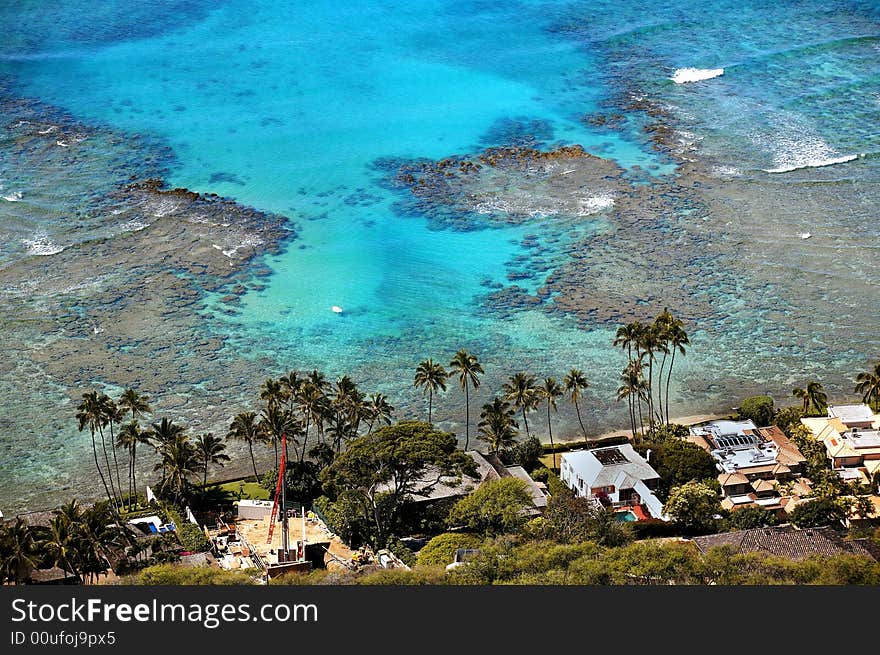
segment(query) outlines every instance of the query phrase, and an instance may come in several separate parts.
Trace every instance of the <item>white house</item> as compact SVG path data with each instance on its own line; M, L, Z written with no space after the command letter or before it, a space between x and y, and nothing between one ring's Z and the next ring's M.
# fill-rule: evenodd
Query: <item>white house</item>
M666 519L662 511L662 504L654 493L660 482L660 477L645 459L634 450L630 444L566 452L561 455L560 479L579 496L594 498L603 493L611 500L613 508L629 508L635 519L648 518Z

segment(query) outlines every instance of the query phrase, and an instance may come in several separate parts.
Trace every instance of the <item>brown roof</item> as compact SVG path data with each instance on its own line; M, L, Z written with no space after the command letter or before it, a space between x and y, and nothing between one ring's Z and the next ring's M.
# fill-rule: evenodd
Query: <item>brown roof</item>
M757 491L766 491L775 489L775 485L766 480L760 479L754 481L751 486Z
M815 528L799 530L789 525L776 527L760 528L696 537L692 540L703 553L717 546L731 546L736 553L747 553L762 552L797 560L804 559L812 555L831 556L842 554L864 555L880 562L875 548L863 543L868 540L845 540L831 528Z
M718 475L718 481L722 487L729 485L740 484L748 484L749 482L748 478L743 474L738 472L731 473L723 473Z
M69 578L74 578L73 574L58 567L53 567L45 569L34 569L29 576L32 583L37 584L63 581Z

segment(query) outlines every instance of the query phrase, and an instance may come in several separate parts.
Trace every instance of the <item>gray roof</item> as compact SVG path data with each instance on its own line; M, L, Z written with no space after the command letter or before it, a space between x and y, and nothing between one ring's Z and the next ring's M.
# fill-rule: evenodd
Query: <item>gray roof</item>
M570 451L562 454L562 461L567 463L574 473L582 478L585 484L593 487L614 485L618 487L632 486L636 480L647 480L656 479L660 477L645 459L634 450L631 444L623 444L615 446L594 449ZM621 455L624 461L607 464L603 464L596 455L603 457L602 452L616 451Z
M410 500L417 503L456 497L467 495L486 481L498 479L501 477L489 461L477 451L470 450L465 453L475 461L477 472L475 479L463 474L460 478L445 476L434 486L428 492L423 494L418 492L427 489L436 478L439 471L435 469L428 469L423 479L416 482L415 488L416 492L410 495ZM386 484L379 490L390 489Z
M845 553L867 556L880 562L876 547L872 547L868 539L845 540L831 528L825 527L799 530L790 525L776 527L758 528L697 537L692 540L703 553L716 546L731 546L736 553L763 552L796 560L804 559L812 555L831 556Z
M547 497L541 489L525 470L522 466L509 466L505 469L510 475L523 481L527 484L528 490L531 496L533 505L539 509L545 508L547 504Z

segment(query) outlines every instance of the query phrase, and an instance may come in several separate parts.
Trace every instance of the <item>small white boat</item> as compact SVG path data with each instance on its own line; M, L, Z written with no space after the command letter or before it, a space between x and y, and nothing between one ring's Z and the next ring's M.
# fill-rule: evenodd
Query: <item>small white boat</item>
M799 235L801 239L807 239L811 238L812 234L808 232L804 232L806 233L802 233Z
M343 311L344 310L340 307L335 305L331 307L331 311L335 312L333 313L341 314Z

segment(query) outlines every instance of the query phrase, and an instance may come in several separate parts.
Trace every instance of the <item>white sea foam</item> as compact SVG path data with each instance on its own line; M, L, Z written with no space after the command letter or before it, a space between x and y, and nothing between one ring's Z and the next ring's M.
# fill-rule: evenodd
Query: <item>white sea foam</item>
M42 135L50 134L58 129L58 126L52 125L49 126L49 127L43 130L39 130L38 133Z
M836 157L810 159L805 161L799 161L783 165L775 168L767 169L762 169L767 173L785 173L806 168L819 168L852 161L864 155L853 154Z
M229 258L233 258L235 254L239 249L251 247L257 247L263 244L264 242L261 238L254 236L245 236L240 243L228 249L224 249L216 244L211 245L216 249L221 250L222 254Z
M28 253L34 255L47 256L56 254L63 251L64 247L58 245L51 241L46 234L38 234L32 239L23 239L22 241L28 248Z
M21 201L23 197L21 192L12 192L12 193L1 196L3 199L9 202L17 202Z
M140 221L132 220L127 222L120 224L119 229L125 232L130 232L139 231L145 229L150 224Z
M724 68L710 69L702 69L689 67L676 70L670 79L678 84L707 80L724 75Z
M726 165L716 165L711 170L712 174L719 176L732 177L737 177L741 175L741 171L737 168L732 166Z
M613 207L615 203L614 197L609 194L600 195L584 198L579 201L579 208L578 215L584 216L594 214L606 209Z

